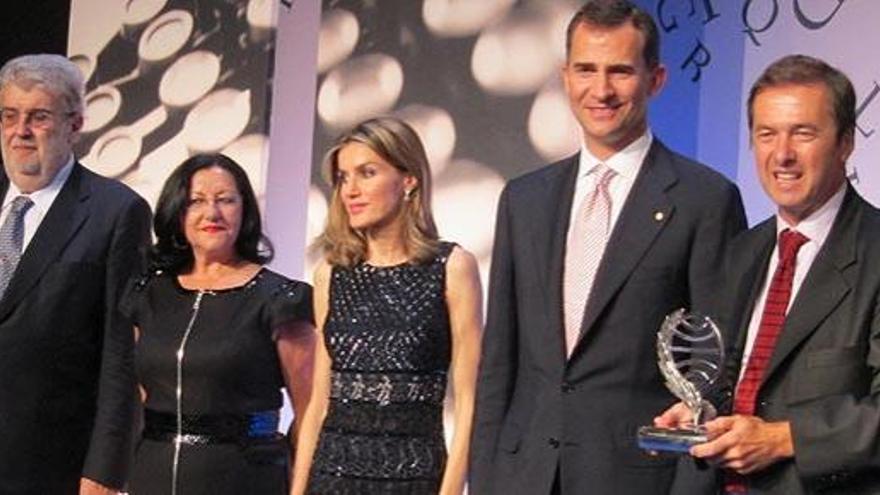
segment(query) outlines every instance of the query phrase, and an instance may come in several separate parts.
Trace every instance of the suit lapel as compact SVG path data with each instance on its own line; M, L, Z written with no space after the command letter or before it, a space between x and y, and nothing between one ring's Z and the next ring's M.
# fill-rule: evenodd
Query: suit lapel
M776 235L775 216L755 228L752 232L743 235L750 236L743 242L734 246L733 254L741 257L740 261L731 264L730 272L726 275L737 282L733 287L729 286L731 302L730 306L726 307L727 319L724 323L730 326L722 329L725 333L733 371L732 383L736 383L740 368L749 326L754 309L767 276L766 272L770 257L774 251Z
M851 187L848 186L847 194L832 230L809 270L796 297L791 306L762 382L765 383L802 341L812 334L824 319L833 311L852 288L846 277L847 270L856 270L856 250L858 239L858 228L862 201Z
M562 291L566 242L578 166L578 155L574 155L555 166L544 179L544 189L540 191L541 197L535 199L530 228L534 234L532 238L536 255L533 260L539 282L545 287L545 305L549 328L558 330L550 337L554 343L553 348L559 350L559 357L565 360L563 312L563 296ZM548 205L543 211L541 205Z
M593 290L587 303L581 327L581 340L576 347L581 347L585 335L589 333L599 316L636 268L656 237L669 221L674 213L674 206L665 192L678 180L671 166L668 152L656 138L634 183L611 235L594 281Z
M88 215L85 208L80 207L80 203L88 198L89 192L84 183L82 166L76 162L70 175L52 204L24 252L6 294L0 304L0 320L5 319L9 313L37 282L53 260L55 260L73 235L78 231Z

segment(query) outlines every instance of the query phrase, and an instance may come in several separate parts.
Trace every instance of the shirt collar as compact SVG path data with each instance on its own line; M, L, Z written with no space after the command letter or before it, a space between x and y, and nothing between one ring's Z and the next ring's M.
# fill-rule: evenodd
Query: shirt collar
M72 153L67 162L59 171L46 187L38 190L26 195L33 201L34 207L45 213L49 208L60 190L66 182L72 171L75 160ZM3 208L6 208L14 199L22 194L18 187L9 179L9 186L3 204Z
M819 247L823 245L831 229L842 204L847 188L846 180L836 193L830 198L817 210L801 221L795 226L791 226L777 213L776 217L777 235L777 240L782 231L786 229L796 230L810 239L810 242L816 242Z
M583 141L581 145L579 159L578 180L590 174L599 163L603 163L614 171L618 175L628 180L633 181L638 173L653 142L653 136L650 130L647 131L627 146L604 161L600 160L591 153Z

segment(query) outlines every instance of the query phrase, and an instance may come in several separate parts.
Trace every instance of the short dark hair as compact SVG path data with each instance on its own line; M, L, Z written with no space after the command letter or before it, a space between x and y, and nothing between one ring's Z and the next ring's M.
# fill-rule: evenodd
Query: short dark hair
M651 15L628 0L588 0L575 14L569 23L566 34L566 57L570 54L573 36L575 31L579 25L584 24L610 28L618 27L627 22L631 22L634 28L643 34L645 38L643 57L646 64L650 69L658 66L660 62L660 38L657 26Z
M236 252L242 259L260 264L268 263L273 257L274 253L272 245L268 238L262 233L261 220L256 196L244 169L232 159L222 154L197 154L185 160L173 171L164 184L163 188L155 208L154 229L156 240L150 251L150 270L166 270L176 274L191 268L194 259L192 250L184 235L182 221L188 204L192 177L200 170L218 167L230 173L242 198L242 224L235 244Z
M848 134L854 133L856 122L856 97L853 85L849 79L844 73L820 59L800 54L782 57L766 68L751 88L748 99L748 123L751 130L754 120L754 101L761 92L769 88L790 85L802 85L823 84L828 88L837 128L837 139L839 140Z

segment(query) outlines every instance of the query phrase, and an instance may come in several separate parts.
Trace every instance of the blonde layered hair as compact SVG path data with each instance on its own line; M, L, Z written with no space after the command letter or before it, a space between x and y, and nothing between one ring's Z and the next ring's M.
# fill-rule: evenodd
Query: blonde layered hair
M404 224L403 233L406 252L411 262L422 263L429 261L438 253L439 239L431 208L431 173L424 147L416 132L407 124L397 118L379 117L362 122L349 131L339 136L324 157L323 168L325 179L332 187L332 191L325 230L315 241L315 247L320 250L331 265L351 267L365 260L367 255L367 241L366 232L352 228L340 194L340 182L338 178L338 157L340 150L348 144L359 143L368 147L403 174L415 178L418 182L407 198L401 198Z

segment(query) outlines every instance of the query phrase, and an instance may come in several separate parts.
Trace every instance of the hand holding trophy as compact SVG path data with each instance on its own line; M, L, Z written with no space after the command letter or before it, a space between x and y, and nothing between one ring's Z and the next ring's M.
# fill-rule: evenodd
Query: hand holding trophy
M651 451L687 453L692 445L707 442L707 436L703 421L703 396L720 377L724 360L723 341L720 330L713 320L706 316L688 313L682 308L666 316L657 337L658 366L664 378L666 387L686 405L692 415L692 423L682 428L662 428L650 426L641 427L638 432L638 441L640 448Z

